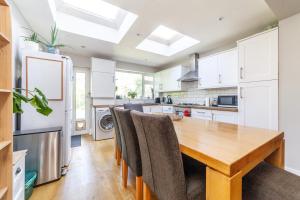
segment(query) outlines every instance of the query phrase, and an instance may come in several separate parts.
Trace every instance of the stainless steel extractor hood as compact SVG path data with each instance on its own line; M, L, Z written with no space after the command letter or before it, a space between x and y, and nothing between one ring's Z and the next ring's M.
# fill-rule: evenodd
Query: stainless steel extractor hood
M191 68L192 70L185 74L180 78L176 81L186 82L189 82L198 81L198 63L199 55L200 54L196 53L191 56Z

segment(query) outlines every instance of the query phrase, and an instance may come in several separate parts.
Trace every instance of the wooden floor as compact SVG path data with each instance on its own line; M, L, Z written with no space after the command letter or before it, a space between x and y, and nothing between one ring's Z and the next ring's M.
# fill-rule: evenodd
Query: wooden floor
M99 200L125 199L126 200L135 199L135 178L129 171L128 189L122 189L121 178L121 167L116 165L114 157L114 140L94 141L87 135L82 138L82 146L78 147L72 148L72 160L67 175L63 177L58 181L43 185L35 188L30 200Z

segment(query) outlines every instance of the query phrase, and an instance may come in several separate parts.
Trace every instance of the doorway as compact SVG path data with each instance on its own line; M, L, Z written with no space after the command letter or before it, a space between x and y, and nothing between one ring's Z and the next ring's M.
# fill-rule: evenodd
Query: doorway
M73 116L75 120L74 135L80 135L90 133L91 108L90 89L90 72L89 68L75 67L74 70L74 116Z

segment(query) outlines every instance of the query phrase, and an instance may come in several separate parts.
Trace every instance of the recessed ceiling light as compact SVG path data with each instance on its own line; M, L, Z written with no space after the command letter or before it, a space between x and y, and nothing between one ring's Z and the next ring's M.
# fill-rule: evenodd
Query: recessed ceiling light
M73 7L82 11L84 11L94 15L100 16L107 19L112 20L116 19L121 9L118 7L100 0L63 0L64 3L68 4Z
M155 29L152 33L151 35L165 40L170 40L178 35L182 35L176 31L169 28L165 26L161 25Z
M225 18L223 17L219 17L218 20L221 21Z

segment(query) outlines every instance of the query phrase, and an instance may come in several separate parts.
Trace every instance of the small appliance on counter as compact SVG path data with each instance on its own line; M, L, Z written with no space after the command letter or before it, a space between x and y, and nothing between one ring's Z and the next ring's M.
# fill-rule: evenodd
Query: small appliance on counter
M167 102L165 103L169 104L173 104L173 103L172 99L170 95L168 95L167 98Z
M225 95L227 96L223 95L225 96L218 96L217 101L218 108L219 107L237 107L238 105L238 100L237 95Z
M155 98L155 103L161 104L159 103L161 103L161 99L162 98L159 97Z

